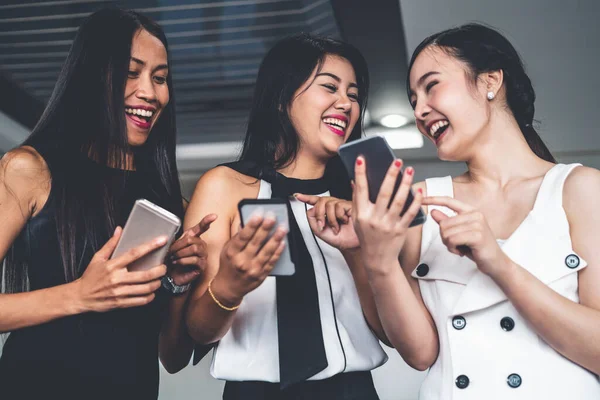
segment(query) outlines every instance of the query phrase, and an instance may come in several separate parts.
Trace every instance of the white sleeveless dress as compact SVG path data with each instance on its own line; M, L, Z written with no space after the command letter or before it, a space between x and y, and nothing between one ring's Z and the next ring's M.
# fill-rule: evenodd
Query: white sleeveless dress
M308 380L322 380L344 372L369 371L385 363L387 356L376 337L369 327L364 317L357 292L351 272L341 252L313 235L306 214L307 208L305 204L296 200L290 200L291 207L308 250L313 260L319 300L319 307L328 367ZM276 296L276 282L274 277L268 277L258 288L246 295L236 314L232 327L215 348L211 366L211 373L214 378L231 381L254 381L279 382L278 338ZM258 198L271 198L271 184L261 179ZM330 195L326 192L321 195Z
M440 343L439 355L423 383L420 392L420 400L545 399L600 399L600 384L597 376L559 354L534 332L491 278L480 272L471 260L451 254L441 241L438 224L429 217L423 228L420 263L411 275L418 279L423 299L437 327ZM573 251L567 218L562 205L563 187L568 174L580 164L557 164L544 177L532 211L505 242L499 242L502 249L510 258L558 293L574 302L579 302L578 289L578 272L588 264ZM426 180L428 196L453 196L452 180L450 176ZM449 215L455 214L443 206L440 210Z

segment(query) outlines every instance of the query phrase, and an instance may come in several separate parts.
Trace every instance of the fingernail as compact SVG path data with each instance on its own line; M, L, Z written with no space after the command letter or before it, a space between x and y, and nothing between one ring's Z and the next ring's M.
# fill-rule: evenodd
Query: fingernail
M269 211L267 211L264 216L264 219L267 220L275 221L276 220L276 216L273 212Z
M418 191L421 195L423 192L422 188L419 188Z
M158 245L163 245L167 242L167 238L166 236L162 236L158 238L157 238L155 243Z
M394 164L397 168L401 167L402 163L402 161L400 160L396 160L394 163Z
M408 167L406 170L406 172L407 174L412 176L414 172L414 169L412 167Z
M356 164L360 166L361 164L362 166L363 162L361 158L357 158L356 163Z
M294 193L293 196L294 198L298 198L296 197L300 194L298 193Z
M252 212L251 219L262 219L264 214L264 209L261 207L260 207L256 209Z
M324 229L324 223L321 221L317 221L317 224L320 232L321 231Z

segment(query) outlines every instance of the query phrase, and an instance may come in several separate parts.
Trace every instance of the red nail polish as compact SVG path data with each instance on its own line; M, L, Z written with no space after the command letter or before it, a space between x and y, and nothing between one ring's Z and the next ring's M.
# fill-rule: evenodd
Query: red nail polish
M418 191L421 195L423 192L422 188L419 188Z
M356 162L356 164L360 166L360 164L361 166L363 162L359 157Z
M408 169L407 167L406 173L409 175L413 175L414 171L415 170L411 167L409 167Z
M402 162L400 160L396 160L394 163L395 166L399 168L402 164Z

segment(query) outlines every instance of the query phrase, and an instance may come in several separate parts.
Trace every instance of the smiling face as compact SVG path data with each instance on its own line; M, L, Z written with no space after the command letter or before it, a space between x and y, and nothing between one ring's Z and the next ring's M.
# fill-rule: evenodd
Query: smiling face
M427 47L417 56L410 72L409 80L410 84L410 102L413 107L417 126L420 132L437 146L439 158L443 160L463 161L467 159L470 150L475 142L479 139L484 128L489 124L491 112L491 105L486 99L487 89L485 83L479 79L474 84L466 65L438 47Z
M169 89L167 83L168 66L166 49L160 40L145 30L140 30L133 36L131 51L131 57L129 65L128 77L125 89L125 110L128 142L132 146L139 146L145 143L152 128L169 102Z
M311 76L296 92L288 109L290 119L300 139L301 145L301 151L307 151L321 159L328 159L335 155L340 145L346 141L357 123L360 112L360 106L358 102L358 89L354 69L349 61L344 58L327 55L320 71L315 70Z

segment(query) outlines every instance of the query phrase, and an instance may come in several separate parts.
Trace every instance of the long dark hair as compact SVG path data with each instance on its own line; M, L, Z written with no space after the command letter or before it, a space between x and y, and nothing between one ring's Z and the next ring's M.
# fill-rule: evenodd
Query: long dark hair
M164 201L162 205L180 216L184 215L175 157L176 131L174 109L174 98L171 77L167 76L170 99L153 128L145 144L134 149L128 144L124 100L133 36L141 30L145 30L160 40L168 51L166 36L160 26L146 17L133 11L110 8L94 12L80 26L44 113L32 133L23 144L34 147L44 158L52 175L51 191L55 199L57 231L66 282L72 281L82 274L83 253L96 252L115 228L115 195L109 184L75 165L76 161L91 156L98 164L126 170L126 154L133 153L136 171L160 183L154 189ZM7 293L27 290L26 261L13 244L7 255L4 274Z
M369 86L369 80L367 64L361 53L352 45L336 40L303 33L280 40L268 51L259 68L249 120L240 160L251 161L278 169L288 165L296 158L300 144L299 137L293 126L288 113L289 106L294 99L295 92L309 79L316 67L319 72L327 55L339 56L349 61L353 67L357 81L360 110L359 118L348 139L350 141L360 138L362 134L362 123L367 101ZM328 162L326 173L345 173L338 156Z
M507 104L532 151L539 157L550 162L556 163L555 159L533 126L535 109L534 105L536 97L531 81L525 71L522 60L514 47L505 37L496 30L480 24L472 23L440 32L428 37L419 44L413 53L409 66L410 71L418 55L425 49L431 46L436 46L466 64L470 69L472 78L475 82L480 73L502 70L504 77L504 85L506 93ZM410 86L407 80L408 95L410 99Z

